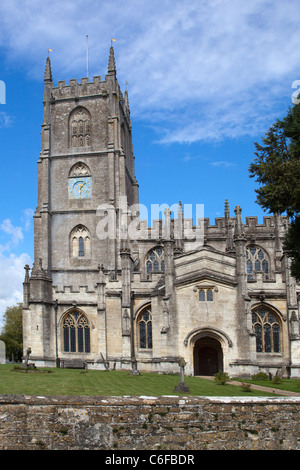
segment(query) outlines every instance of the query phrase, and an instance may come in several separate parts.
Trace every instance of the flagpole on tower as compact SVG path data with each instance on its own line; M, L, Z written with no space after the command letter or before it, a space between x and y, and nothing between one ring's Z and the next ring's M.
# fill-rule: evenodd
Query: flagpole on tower
M89 64L88 49L88 35L86 35L86 52L87 68L87 77L89 77Z

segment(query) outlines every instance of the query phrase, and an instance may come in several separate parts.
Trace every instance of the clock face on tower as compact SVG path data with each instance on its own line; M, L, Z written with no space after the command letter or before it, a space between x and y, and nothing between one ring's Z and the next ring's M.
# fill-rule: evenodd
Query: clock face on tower
M72 177L74 178L69 178L69 198L72 199L83 199L90 198L91 196L91 177Z

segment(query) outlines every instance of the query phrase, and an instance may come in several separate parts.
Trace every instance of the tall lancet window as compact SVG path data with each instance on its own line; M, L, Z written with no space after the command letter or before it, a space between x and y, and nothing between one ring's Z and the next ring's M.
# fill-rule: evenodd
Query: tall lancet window
M151 308L152 307L148 306L141 311L137 318L137 322L138 340L139 348L144 349L152 349L152 319Z

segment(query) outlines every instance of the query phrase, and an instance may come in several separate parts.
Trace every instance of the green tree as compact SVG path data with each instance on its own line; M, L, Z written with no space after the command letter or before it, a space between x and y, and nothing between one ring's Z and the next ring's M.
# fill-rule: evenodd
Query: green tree
M289 108L287 115L281 120L277 120L270 128L262 139L262 144L254 143L256 151L255 154L256 157L249 167L250 177L255 177L260 186L254 191L258 194L256 202L265 210L270 212L279 214L286 213L290 218L291 223L287 232L284 242L284 248L286 252L291 259L291 267L292 275L300 282L300 247L299 243L300 237L300 104L296 104L291 108Z
M298 214L291 223L284 242L284 248L291 259L292 260L291 265L291 273L300 283L300 217Z
M4 314L4 325L1 332L0 339L4 341L6 346L6 356L10 359L14 358L14 360L19 361L22 359L23 353L22 321L22 304L18 303L16 306L8 307Z

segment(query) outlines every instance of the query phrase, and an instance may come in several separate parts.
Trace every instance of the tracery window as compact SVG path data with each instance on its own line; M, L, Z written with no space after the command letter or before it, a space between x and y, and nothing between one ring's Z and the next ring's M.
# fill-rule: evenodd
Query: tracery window
M163 248L159 247L156 247L149 252L146 257L146 264L147 274L151 273L152 272L161 272L165 270L164 253Z
M246 256L247 276L248 280L252 281L255 280L257 272L261 272L264 274L264 278L267 279L269 278L269 264L268 257L264 250L257 246L253 245L246 248Z
M70 118L70 147L83 147L90 146L91 136L91 119L88 110L82 107L78 107L71 113Z
M79 257L82 258L89 258L91 255L91 241L90 234L87 228L82 225L78 225L72 230L70 238L71 248L71 256L75 258Z
M272 310L264 306L261 306L252 311L252 327L256 337L256 351L263 353L279 353L281 349L281 323L278 315Z
M152 349L152 318L151 309L152 308L148 307L144 309L143 309L141 313L139 315L137 320L137 324L138 328L137 329L139 336L138 341L139 339L139 347L142 349Z
M76 310L71 312L66 315L63 321L63 344L64 352L69 352L90 353L90 328L89 323L85 315Z

